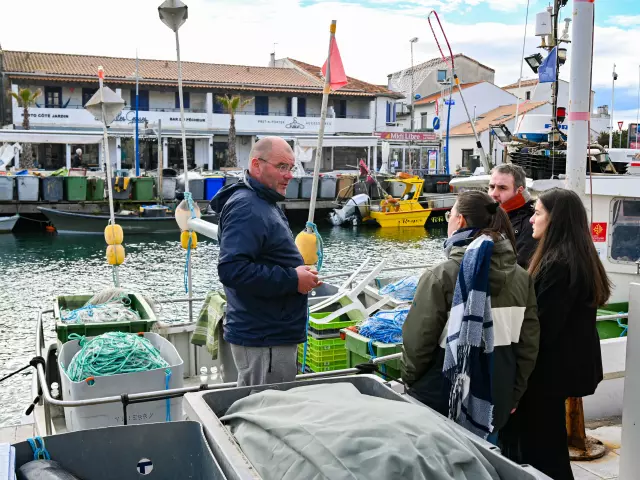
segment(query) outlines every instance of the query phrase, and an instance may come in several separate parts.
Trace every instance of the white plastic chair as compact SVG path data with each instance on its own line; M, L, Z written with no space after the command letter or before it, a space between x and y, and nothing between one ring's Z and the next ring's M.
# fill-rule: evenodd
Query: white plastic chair
M381 261L365 278L352 289L348 289L349 286L369 262L370 258L367 258L363 264L340 286L338 292L334 295L319 303L310 307L310 313L318 312L331 305L337 303L342 307L321 319L314 319L314 322L324 324L329 323L344 314L348 316L350 320L360 322L365 320L372 313L379 309L389 301L389 297L385 296L369 308L365 307L358 297L369 283L379 274L386 264L386 260Z

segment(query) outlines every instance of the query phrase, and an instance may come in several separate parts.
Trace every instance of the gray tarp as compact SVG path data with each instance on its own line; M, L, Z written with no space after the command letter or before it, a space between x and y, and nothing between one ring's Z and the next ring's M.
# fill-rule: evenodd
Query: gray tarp
M246 397L234 403L221 420L228 424L247 457L265 480L376 479L482 480L499 478L495 470L469 440L452 429L443 417L421 406L363 395L351 384L337 383L294 388L288 391L268 390Z

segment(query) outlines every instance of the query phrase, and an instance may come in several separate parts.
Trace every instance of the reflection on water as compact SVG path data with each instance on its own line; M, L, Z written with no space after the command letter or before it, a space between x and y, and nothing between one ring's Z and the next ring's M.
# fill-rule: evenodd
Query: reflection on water
M34 354L35 325L37 311L52 308L53 298L58 295L94 293L112 285L112 272L105 260L106 245L102 236L29 234L21 235L0 235L0 271L3 275L0 291L0 378L26 364ZM446 231L427 231L421 228L362 228L325 226L320 228L325 244L324 274L351 271L369 257L374 261L388 260L387 265L435 264L443 259L442 244ZM157 299L185 296L184 281L185 252L180 248L178 235L169 234L152 236L125 236L126 262L119 268L122 286L131 288ZM30 391L31 371L14 376L0 385L0 426L19 423L22 414L32 399ZM217 278L218 246L211 241L201 238L193 255L193 284L195 296L203 296L209 290L221 288ZM50 316L45 319L45 331L48 338L54 339L54 325ZM292 225L295 236L305 225ZM161 315L172 315L166 309Z

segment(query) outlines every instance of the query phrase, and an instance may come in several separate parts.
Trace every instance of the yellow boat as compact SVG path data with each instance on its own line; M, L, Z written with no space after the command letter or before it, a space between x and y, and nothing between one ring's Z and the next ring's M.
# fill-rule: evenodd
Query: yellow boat
M405 184L405 189L400 199L389 196L380 203L379 210L370 212L369 218L376 221L380 227L386 228L393 227L424 227L433 209L425 208L421 205L419 199L423 190L424 180L416 176L392 179L388 182L396 182Z

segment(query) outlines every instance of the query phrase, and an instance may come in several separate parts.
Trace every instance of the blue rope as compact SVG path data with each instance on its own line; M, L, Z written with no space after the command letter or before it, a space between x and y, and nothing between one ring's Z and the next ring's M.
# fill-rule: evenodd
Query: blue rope
M312 222L307 222L306 225L307 228L312 229L316 237L317 248L317 252L318 260L317 267L318 273L321 269L323 264L324 254L324 247L322 238L318 231L316 224Z
M34 460L44 459L49 460L51 459L50 455L45 446L44 440L39 436L34 437L36 438L28 438L27 440L31 447L34 453ZM38 447L38 441L41 444Z
M390 294L394 299L405 302L413 301L419 280L419 276L410 276L386 285L379 290L380 295L385 295Z
M165 401L166 403L166 421L169 422L171 421L171 401L168 397ZM165 377L165 389L169 391L169 384L172 372L168 367L165 371L166 376Z
M363 322L359 330L360 335L382 343L393 344L397 344L402 343L402 327L409 311L409 307L390 311L379 311Z
M622 328L624 330L620 333L619 337L623 337L627 335L628 327L628 323L627 325L623 324L620 318L617 319L618 326ZM619 314L623 314L625 312L618 312Z
M188 242L187 253L184 272L184 279L185 293L188 293L188 281L189 265L191 252L192 240L191 235ZM189 192L184 192L184 198L187 202L191 215L192 219L196 218L192 194ZM188 182L188 179L184 180ZM186 173L185 176L186 179Z

